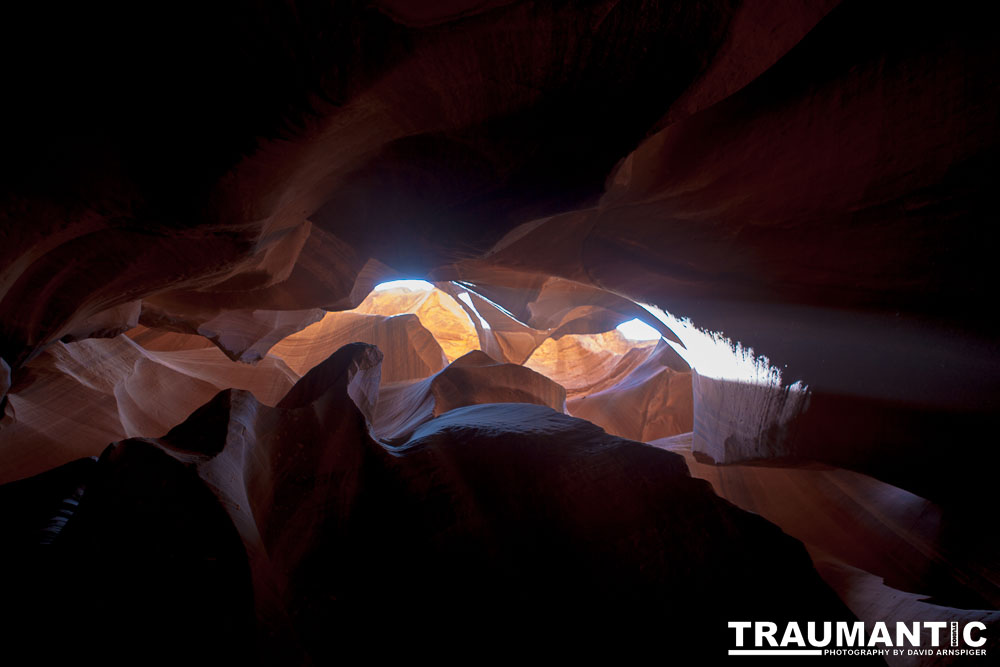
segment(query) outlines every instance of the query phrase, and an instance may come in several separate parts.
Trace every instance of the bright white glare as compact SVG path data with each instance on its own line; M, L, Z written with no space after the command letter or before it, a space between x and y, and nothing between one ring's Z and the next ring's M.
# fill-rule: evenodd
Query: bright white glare
M755 354L753 349L731 340L719 332L710 332L699 329L688 318L680 319L654 306L639 303L677 335L683 345L666 340L684 360L702 376L718 379L782 389L783 381L780 369L772 365L768 357ZM799 381L786 388L793 392L805 392L808 388Z
M680 319L654 306L640 304L675 333L681 344L665 339L696 372L692 379L696 414L711 415L711 419L697 419L694 434L694 449L708 454L718 462L730 462L751 458L775 456L774 437L793 419L807 408L810 396L808 388L801 380L788 386L784 384L781 371L765 357L719 333L700 330L688 318Z
M411 291L431 291L435 287L428 281L416 279L407 279L405 280L397 280L380 283L373 288L373 291L383 291L393 289L403 289Z
M617 329L626 339L634 341L649 341L661 339L661 333L651 326L637 318L624 322L616 327Z
M461 292L458 296L458 298L468 305L471 310L476 314L483 328L487 330L491 329L489 324L481 315L475 307L468 292Z

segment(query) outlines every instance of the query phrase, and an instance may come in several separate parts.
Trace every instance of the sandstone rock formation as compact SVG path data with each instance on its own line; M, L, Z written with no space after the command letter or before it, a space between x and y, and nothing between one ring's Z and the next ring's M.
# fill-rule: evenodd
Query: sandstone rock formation
M546 3L532 0L288 2L160 8L25 3L3 8L4 148L0 161L0 482L14 482L33 522L94 481L93 520L80 516L79 560L58 559L62 575L43 587L76 611L106 576L144 580L159 568L174 574L150 584L168 598L190 578L203 584L187 627L165 612L151 620L182 634L191 626L211 628L252 660L247 595L294 656L325 655L317 626L337 602L305 591L321 567L311 560L300 582L260 564L271 547L284 567L338 550L310 543L343 517L364 517L348 565L377 581L369 556L389 573L373 587L406 586L400 551L418 545L428 563L447 511L524 546L495 508L510 508L500 486L518 486L521 467L558 465L458 421L412 455L376 444L363 421L394 444L456 413L496 422L497 434L557 424L548 443L573 438L582 416L614 436L648 441L691 430L691 453L724 464L834 465L837 485L877 479L863 503L891 514L904 505L975 517L994 504L1000 452L988 435L1000 431L1000 354L995 327L995 189L1000 141L998 17L991 3L727 0ZM940 578L887 566L897 543L874 540L835 494L805 495L801 515L769 517L879 546L835 561L814 550L858 615L910 612L929 581L953 602L970 590L996 606L966 562L996 563L1000 549L973 524L941 520L950 546L932 563ZM545 529L581 549L580 566L622 548L567 537L576 518L605 509L581 496L557 519L539 510L572 479L610 499L633 478L616 474L641 459L653 484L673 484L677 459L609 443L607 458L580 458L608 468L567 467L523 506L525 537ZM343 357L346 390L318 416L305 394L337 385L311 374L338 350L360 341L377 346L383 359ZM337 519L313 515L314 505L350 500L368 456L379 462L372 487L401 503L398 515L369 498ZM342 436L356 445L347 459L311 461L299 434L327 443ZM746 507L767 506L768 492L806 484L797 472L747 485ZM674 549L658 513L633 514L639 558L654 534ZM621 342L614 327L636 317L663 334L655 346ZM290 457L287 479L270 479L286 462L238 460L218 431L270 456ZM398 278L427 280L435 289L409 296L372 290ZM182 546L176 571L167 550L150 570L137 561L171 540ZM441 481L441 495L411 487L410 464ZM629 489L624 504L634 509L665 490ZM455 454L467 443L496 467L488 471ZM120 588L100 619L142 596ZM566 415L493 404L515 399L563 410ZM301 548L281 531L306 520ZM119 441L100 463L64 464L102 451ZM710 589L735 614L739 594ZM475 544L473 557L492 558L500 547ZM482 483L489 505L464 504ZM380 519L399 534L383 536L369 526ZM704 548L740 553L723 539ZM137 527L134 546L115 532ZM249 497L265 514L246 515ZM177 438L210 448L196 454Z
M266 404L276 404L299 377L278 358L268 357L255 367L233 362L214 346L175 351L155 351L144 348L125 335L110 339L90 339L73 343L55 343L26 365L8 399L17 417L0 431L0 480L5 482L32 475L80 457L100 454L109 442L129 437L162 435L223 388L236 387L250 391Z
M439 344L449 363L471 351L479 349L480 341L475 327L460 303L440 290L428 284L426 289L416 289L405 287L394 289L379 288L371 293L353 312L393 317L412 312Z
M153 300L147 300L143 303L141 321L145 326L159 330L198 335L211 341L233 360L254 363L265 357L272 346L289 336L322 319L325 313L319 309L295 311L237 310L192 314L189 307L182 306L179 310L185 314L181 317L173 316L169 305Z
M987 652L996 651L1000 614L996 609L1000 600L1000 564L996 561L997 536L980 528L989 524L988 510L977 513L959 513L864 475L826 465L781 463L719 466L707 464L693 452L691 434L683 434L651 443L684 456L693 476L709 481L720 495L745 510L760 514L806 545L821 575L860 619L867 622L978 621L987 625ZM964 664L971 659L958 656L918 656L902 654L885 660L889 665ZM931 646L931 640L925 637L924 646Z
M719 499L704 482L690 478L680 456L608 435L597 427L544 406L518 403L477 405L451 410L423 424L398 446L380 445L368 435L382 355L372 345L346 345L303 377L275 407L267 407L243 390L224 390L161 439L130 439L110 445L96 465L73 464L53 473L0 488L3 508L33 495L57 504L66 488L80 487L78 507L54 536L48 562L70 570L51 591L55 600L87 599L92 609L69 633L81 637L114 621L123 639L107 651L116 658L123 645L161 645L166 656L197 649L203 656L237 655L250 660L255 645L267 662L329 661L385 637L387 613L406 622L389 624L396 640L416 641L444 625L456 633L445 646L400 645L409 656L429 652L452 656L502 640L502 655L531 650L634 652L670 642L680 656L690 651L722 655L724 625L719 596L732 596L740 613L763 609L778 618L794 609L837 620L852 616L818 578L801 546L770 524ZM6 528L29 559L38 547L32 521ZM109 559L124 562L98 577L73 578ZM589 636L597 631L641 631L631 646L621 647L619 635ZM157 584L137 590L132 579L153 570ZM133 612L126 618L117 617L124 605ZM183 632L192 625L212 632ZM29 578L21 593L39 584Z
M375 433L385 441L398 443L409 438L420 425L450 410L471 405L494 403L526 403L543 405L560 412L565 412L566 389L550 379L523 366L498 363L481 351L476 350L468 353L453 362L445 369L424 380L382 385L374 418Z
M330 9L303 2L301 7L271 8L233 28L230 12L201 17L207 31L187 38L189 61L166 63L155 35L135 36L137 76L110 51L74 48L83 19L46 29L75 64L14 81L13 126L23 126L8 151L11 177L6 180L0 355L16 370L52 340L110 334L132 324L137 303L191 332L203 328L234 356L258 357L272 341L251 332L253 313L354 308L377 282L402 274L469 281L497 304L528 284L567 278L666 308L768 355L813 389L812 414L777 450L856 467L933 495L966 488L934 474L932 444L950 431L988 426L1000 368L968 360L997 357L980 311L992 290L979 212L996 135L995 54L982 8L967 7L944 18L924 7L843 3L706 3L540 9L529 2L425 12L383 7ZM100 102L54 135L46 130L55 90L70 96L81 87ZM164 101L150 72L177 72L182 90L199 97L204 114ZM879 434L850 453L844 441L863 437L840 427L844 410L885 424ZM526 346L497 333L503 360L521 363ZM893 470L892 459L908 444L919 451L906 471ZM209 63L236 52L221 89ZM225 46L207 36L216 21L227 25ZM914 354L935 357L923 367L910 362ZM118 34L85 40L115 45ZM186 174L171 188L163 174ZM322 26L337 25L341 42Z
M383 381L390 382L423 378L442 369L447 363L447 359L436 340L415 315L407 314L391 317L350 312L327 314L322 320L284 339L272 348L272 355L283 360L300 376L345 344L359 341L373 344L384 351L386 361L382 366Z
M11 384L11 372L9 367L3 359L0 359L0 408L6 410L7 406L7 393Z
M635 349L625 355L615 372L599 386L576 392L567 403L568 413L600 425L610 433L645 442L687 431L692 426L695 413L691 389L692 371L677 371L669 365L677 354L661 341L635 366L629 358Z
M690 430L691 392L657 362L623 381L630 370L648 356L652 343L627 342L616 330L599 334L566 334L554 340L564 326L541 330L524 325L480 297L478 309L448 295L448 289L463 294L455 285L443 284L445 291L427 285L419 289L405 287L376 289L354 310L327 314L321 320L275 342L288 328L298 329L304 321L294 313L275 319L272 312L244 313L254 322L246 328L269 349L255 365L241 363L257 354L251 345L238 358L235 345L225 350L219 339L177 332L184 326L136 327L122 337L53 344L27 364L10 398L11 413L19 406L21 416L0 434L5 482L84 456L99 453L108 442L126 437L156 437L178 424L211 394L226 386L249 389L265 404L276 405L290 385L339 346L356 340L376 344L384 355L381 371L386 390L379 407L379 435L392 439L404 435L424 421L454 407L487 402L536 402L565 412L567 392L576 399L600 392L580 414L616 434L641 440L672 435ZM480 309L488 312L500 331L504 317L510 330L522 333L529 346L517 355L531 354L527 367L499 363L477 349L480 343L513 339L491 336L492 328L478 335L463 307L478 318ZM570 310L589 314L588 322L562 314L558 321L585 331L616 315L594 305ZM674 366L684 363L665 345L660 346L657 358L672 354ZM462 356L448 364L445 349ZM231 323L241 311L226 311Z

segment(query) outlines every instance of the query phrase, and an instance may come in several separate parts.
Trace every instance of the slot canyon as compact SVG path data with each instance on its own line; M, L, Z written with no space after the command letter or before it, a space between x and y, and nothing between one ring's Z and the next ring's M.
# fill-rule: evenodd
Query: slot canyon
M989 664L1000 651L1000 532L995 514L1000 462L1000 346L996 333L996 184L1000 178L1000 17L991 3L836 0L337 1L223 2L7 6L0 10L5 74L0 222L0 519L4 650L34 663L319 665L400 659L457 663L563 660L716 664L737 648L730 622L804 622L982 624L981 654L826 655L852 662L901 665Z

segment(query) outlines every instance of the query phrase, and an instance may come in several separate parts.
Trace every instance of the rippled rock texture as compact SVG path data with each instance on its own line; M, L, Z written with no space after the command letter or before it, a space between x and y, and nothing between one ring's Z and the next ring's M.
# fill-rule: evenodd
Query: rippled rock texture
M24 366L8 403L20 413L0 434L1 481L11 481L84 456L100 454L108 442L127 437L163 435L217 391L227 387L246 389L265 405L277 405L294 382L344 344L359 341L376 345L384 355L379 372L384 386L375 421L380 436L392 440L408 433L417 425L454 407L480 403L529 402L585 417L615 434L640 441L687 432L692 425L691 372L665 342L653 353L654 343L629 341L614 329L600 334L561 334L567 328L584 331L616 322L619 314L600 305L572 308L557 317L556 326L538 330L516 321L481 296L477 309L467 290L450 283L441 283L442 290L425 283L416 287L391 287L375 290L352 311L326 313L321 319L269 346L263 358L252 364L243 363L219 346L219 340L162 327L137 326L121 337L54 343ZM515 357L528 357L525 365L494 360L480 348L497 349L498 330L482 327L482 310L500 327L501 317L516 325L520 343L531 343ZM285 323L280 320L265 338L278 336ZM272 313L261 313L257 321L264 322ZM553 299L538 299L551 307Z
M991 324L993 226L987 224L997 145L996 47L990 6L968 3L947 13L909 3L591 2L554 7L535 2L447 3L414 10L405 3L325 3L305 1L264 7L214 8L191 21L182 11L152 19L136 8L131 31L116 32L99 12L50 16L28 7L11 12L10 63L29 52L37 55L10 80L0 250L0 355L15 373L50 344L116 334L139 322L207 336L234 359L261 359L271 345L327 310L352 309L383 279L420 276L464 282L535 330L559 327L550 308L536 315L521 308L556 278L592 286L687 317L771 357L790 380L803 380L813 391L809 418L794 421L772 452L848 465L935 497L972 493L989 482L958 483L962 469L935 461L936 443L954 432L969 443L980 430L994 428L1000 374ZM523 363L540 340L478 305L491 329L480 349L499 361Z
M224 1L195 7L19 4L2 9L5 104L0 115L0 477L31 520L63 515L58 505L93 483L64 532L74 552L50 568L63 573L45 589L102 637L129 607L152 613L125 620L137 637L155 626L228 638L252 659L261 626L266 650L324 657L332 647L318 637L342 621L347 639L429 622L441 608L421 607L436 576L447 580L452 603L465 605L480 585L541 624L563 617L517 598L529 587L626 606L624 598L680 594L679 628L696 613L776 603L803 569L771 529L712 498L669 456L628 443L692 433L689 455L740 466L821 464L867 476L947 513L948 562L982 554L970 599L986 600L1000 562L993 541L973 539L994 503L1000 451L986 435L1000 431L1000 350L996 337L995 206L1000 125L998 17L992 3L715 0L557 3L497 0L239 3ZM839 579L854 610L886 610L891 595L867 579L876 566L851 561ZM636 317L661 333L655 345L626 342L615 327ZM372 291L386 281L421 278L437 290L413 295ZM834 498L821 494L797 526L841 515ZM92 611L83 603L107 580L115 598ZM539 542L537 568L518 581L528 543ZM124 581L150 581L149 597L174 600L160 610ZM410 596L390 613L357 600ZM781 574L767 585L741 576L756 566ZM620 502L622 530L602 524L609 506ZM691 562L723 579L679 578ZM573 530L589 515L600 545ZM465 589L455 579L479 566L484 576ZM476 636L468 613L452 636ZM603 557L616 576L594 581ZM505 511L524 518L519 539ZM189 615L173 613L188 592ZM855 525L843 539L869 534Z
M991 320L993 226L986 225L997 148L996 49L989 6L967 3L947 13L908 3L820 2L579 3L556 7L534 2L448 3L415 10L406 3L323 3L306 1L265 7L214 8L190 22L183 12L151 19L136 9L131 31L115 32L99 13L44 15L28 7L11 12L10 63L27 51L38 55L10 81L0 252L0 354L17 376L26 362L52 343L114 334L142 322L209 337L233 359L261 359L272 344L327 310L352 309L383 279L422 276L475 283L482 294L537 330L559 325L519 308L556 276L660 306L765 354L813 390L809 419L795 421L774 452L852 466L931 496L966 495L989 481L958 484L962 470L935 462L935 443L955 432L963 439L996 426L993 409L1000 385ZM513 323L495 323L481 349L498 361L524 363L537 341Z

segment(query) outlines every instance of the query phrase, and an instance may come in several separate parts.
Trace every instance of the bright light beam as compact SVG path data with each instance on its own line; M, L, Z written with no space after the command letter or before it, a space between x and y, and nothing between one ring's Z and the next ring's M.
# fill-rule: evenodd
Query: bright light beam
M491 329L490 325L481 315L476 308L468 292L461 292L458 296L477 316L483 328L487 330Z
M709 332L699 329L687 318L681 319L654 306L642 303L638 304L662 322L677 335L684 345L678 345L672 341L667 341L684 360L702 376L723 380L752 384L780 389L783 385L781 370L772 364L766 356L755 354L753 349L732 341L719 332ZM796 382L786 388L793 392L804 392L808 389L802 382Z

